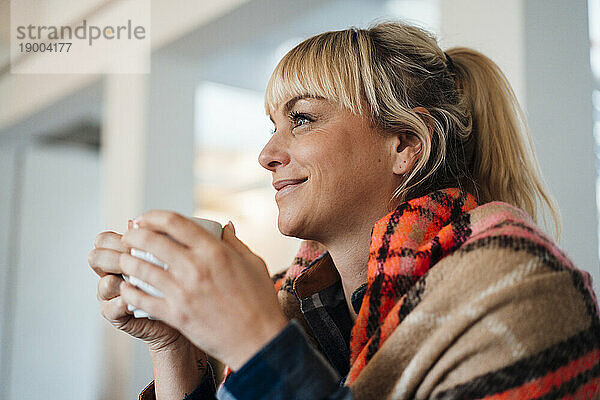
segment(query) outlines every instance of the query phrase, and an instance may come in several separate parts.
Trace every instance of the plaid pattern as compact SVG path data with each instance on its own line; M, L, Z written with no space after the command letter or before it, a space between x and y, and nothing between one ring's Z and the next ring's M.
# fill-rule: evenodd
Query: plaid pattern
M500 201L478 206L473 196L456 188L447 188L404 203L374 225L369 255L367 291L353 328L350 344L350 371L344 384L351 387L354 399L464 398L509 399L600 399L600 323L597 303L589 274L576 268L569 259L534 223L526 212ZM279 278L279 286L297 294L303 288L295 281L307 274L305 269L297 268ZM300 305L295 296L279 296L284 310L292 310ZM320 265L321 275L335 265ZM310 279L321 279L314 270Z
M434 264L453 251L465 241L469 233L466 213L477 206L475 198L470 194L454 189L447 189L405 202L394 211L377 222L373 228L368 267L368 288L352 332L351 351L351 363L353 367L347 380L350 385L363 368L406 314L403 308L406 293Z

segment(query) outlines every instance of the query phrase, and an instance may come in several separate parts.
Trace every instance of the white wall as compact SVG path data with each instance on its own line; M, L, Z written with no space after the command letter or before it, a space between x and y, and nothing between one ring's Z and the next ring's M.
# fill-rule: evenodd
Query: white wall
M544 179L558 202L563 218L563 232L560 244L578 267L592 273L597 294L600 288L600 272L598 254L598 228L595 186L595 159L592 129L592 78L590 68L587 6L585 1L571 2L560 0L511 0L499 2L468 0L441 1L441 36L443 47L465 45L481 51L495 61L507 76L526 114ZM554 231L540 219L540 224L549 235Z
M568 2L557 0L528 0L523 2L525 27L527 112L530 127L543 174L559 204L563 218L562 247L573 260L577 266L592 273L596 293L600 293L600 273L598 253L598 212L595 199L596 170L592 124L592 95L593 85L590 64L590 52L586 1Z
M99 164L97 152L79 148L59 147L32 147L26 153L23 180L22 213L18 222L19 240L15 280L11 283L14 287L13 348L10 366L10 383L8 399L96 399L98 369L101 352L111 351L103 348L101 338L102 326L106 323L100 318L96 296L97 277L87 264L87 254L93 245L92 239L100 229L99 198Z
M525 48L524 37L523 0L486 1L476 0L458 0L446 1L439 1L441 18L440 45L445 49L456 46L466 46L479 50L499 65L511 84L519 101L522 105L526 103L525 78Z

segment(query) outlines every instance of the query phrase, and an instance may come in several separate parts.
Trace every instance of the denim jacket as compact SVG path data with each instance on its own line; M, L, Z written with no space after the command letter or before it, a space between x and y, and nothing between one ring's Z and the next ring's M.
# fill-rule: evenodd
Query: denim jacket
M193 392L185 396L184 400L218 399L223 400L276 399L304 399L349 400L353 398L350 388L344 385L345 377L349 370L350 351L349 346L352 323L345 299L341 280L337 279L330 285L313 294L299 287L295 290L303 317L317 343L317 349L312 345L303 326L293 318L284 329L249 360L237 371L229 375L217 391L212 369L208 370L205 378ZM354 311L358 314L366 288L365 284L354 291L351 301ZM329 254L325 252L310 264L309 269L319 262L333 263ZM153 385L149 385L140 396L141 400L153 399Z

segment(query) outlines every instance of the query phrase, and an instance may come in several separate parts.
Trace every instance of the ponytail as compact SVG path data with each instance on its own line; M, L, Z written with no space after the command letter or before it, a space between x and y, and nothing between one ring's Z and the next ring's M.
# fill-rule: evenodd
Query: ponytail
M498 66L486 56L472 49L460 47L445 51L451 58L460 96L466 101L471 114L472 124L472 134L476 143L473 156L471 173L478 186L480 202L503 201L514 205L524 210L537 222L539 207L545 204L550 212L554 227L555 238L559 241L561 230L561 218L555 199L546 191L522 110L507 79ZM545 223L547 214L543 213ZM544 204L537 204L540 199Z

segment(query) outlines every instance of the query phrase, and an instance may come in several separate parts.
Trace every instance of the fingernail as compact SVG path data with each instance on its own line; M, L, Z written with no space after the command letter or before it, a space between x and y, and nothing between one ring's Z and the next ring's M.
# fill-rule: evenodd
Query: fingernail
M231 220L229 220L228 224L227 224L230 228L235 235L235 228Z
M132 228L135 229L139 229L139 217L136 217L131 220L132 224Z

